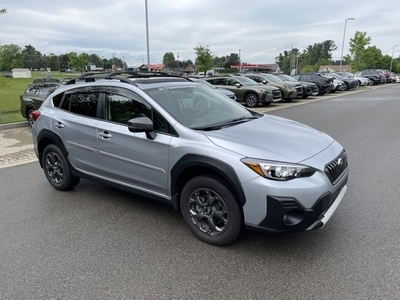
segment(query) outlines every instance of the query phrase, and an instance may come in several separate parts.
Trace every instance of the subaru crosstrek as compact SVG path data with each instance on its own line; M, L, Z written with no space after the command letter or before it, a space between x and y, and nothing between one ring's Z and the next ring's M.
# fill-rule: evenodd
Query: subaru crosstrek
M287 119L255 112L208 87L180 78L171 77L149 78L128 78L118 74L110 74L101 78L84 76L56 89L44 102L39 109L33 112L34 125L32 131L34 148L46 178L55 189L68 191L79 183L80 177L104 183L166 202L181 212L188 227L200 239L213 245L225 245L234 241L245 227L272 232L285 232L309 230L323 227L337 208L347 190L348 169L347 154L341 145L331 137L313 128Z

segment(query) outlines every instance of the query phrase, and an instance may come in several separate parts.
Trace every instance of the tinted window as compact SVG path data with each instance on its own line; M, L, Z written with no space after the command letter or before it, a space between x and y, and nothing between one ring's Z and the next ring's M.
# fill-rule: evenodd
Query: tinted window
M62 98L64 94L59 94L54 97L53 98L53 104L56 108L57 107L60 105Z
M147 117L151 118L151 110L144 104L136 100L121 95L106 93L106 119L118 123L127 124L130 119L138 117Z
M91 117L96 117L97 113L97 105L100 93L86 92L88 93L82 92L83 93L67 94L61 107L68 110L68 105L70 111L77 114L86 116Z

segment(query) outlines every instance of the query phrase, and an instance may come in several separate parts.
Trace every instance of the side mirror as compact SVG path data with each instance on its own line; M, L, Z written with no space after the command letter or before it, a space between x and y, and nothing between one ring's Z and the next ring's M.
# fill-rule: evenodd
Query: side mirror
M236 83L235 85L238 89L239 87L240 89L241 85L240 83Z
M144 132L146 133L146 137L152 140L154 140L156 136L156 134L154 131L153 127L153 123L151 119L147 117L139 117L131 119L128 122L128 128L130 132L134 132L135 133L140 132Z

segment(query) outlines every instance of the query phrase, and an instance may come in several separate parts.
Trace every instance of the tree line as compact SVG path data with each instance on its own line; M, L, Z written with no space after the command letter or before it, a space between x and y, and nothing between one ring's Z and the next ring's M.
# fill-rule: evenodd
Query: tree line
M27 45L22 49L18 45L12 44L0 45L0 71L9 71L14 68L28 68L32 70L37 70L51 68L51 70L64 71L71 69L79 71L86 70L89 63L103 69L122 68L126 68L126 64L124 60L116 57L108 58L101 57L96 54L80 53L72 52L59 55L50 54L50 55L43 54L31 45Z
M381 50L375 46L371 46L371 38L367 36L367 32L356 31L355 35L350 39L349 46L349 54L343 56L342 65L350 65L353 72L368 69L389 69L392 62L392 71L396 73L400 73L400 57L394 57L393 61L391 55L383 55ZM333 40L327 40L326 41L309 46L302 51L296 48L281 53L276 57L276 61L284 72L289 74L291 70L296 69L298 73L317 72L321 65L340 65L340 60L332 61L332 54L337 48Z
M124 60L116 57L108 58L101 57L96 54L80 53L72 52L59 55L49 55L43 54L38 51L31 45L26 45L23 49L17 45L11 44L7 45L0 45L0 70L5 71L9 71L14 68L28 68L32 70L37 70L50 68L53 70L65 71L71 68L78 71L86 70L89 63L94 65L104 70L118 68L126 69L127 66ZM286 50L275 58L275 61L283 72L288 74L295 69L297 73L314 72L318 72L320 65L340 65L340 60L332 61L332 53L338 49L333 40L326 40L326 41L312 45L301 51L296 48ZM353 72L365 69L389 69L392 62L392 71L400 73L400 61L399 57L393 59L388 55L383 55L381 50L375 46L371 46L371 38L367 36L366 32L357 31L349 43L349 53L343 57L342 65L351 65ZM210 46L200 44L194 48L196 56L195 63L190 60L184 61L175 58L174 52L166 52L163 57L163 63L172 70L181 70L191 65L196 65L196 71L206 72L214 67L220 67L229 70L233 64L238 64L240 59L237 53L219 57L213 55Z

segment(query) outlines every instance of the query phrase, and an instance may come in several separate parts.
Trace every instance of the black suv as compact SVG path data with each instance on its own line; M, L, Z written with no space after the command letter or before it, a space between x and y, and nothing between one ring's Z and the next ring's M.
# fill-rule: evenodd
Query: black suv
M316 73L307 73L303 74L299 74L292 76L299 81L311 82L317 85L317 86L319 90L318 95L322 95L331 91L334 90L333 79L334 78L328 78L320 74Z
M32 117L31 113L40 107L46 97L50 94L63 83L56 79L47 79L49 78L39 79L39 78L34 80L34 82L28 86L24 93L20 97L21 104L21 108L20 108L22 116L28 120L30 126L34 125L33 124Z

